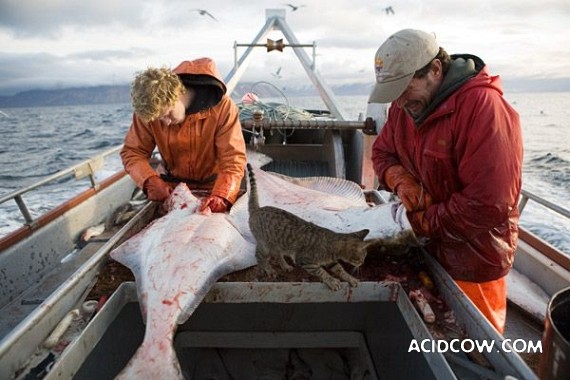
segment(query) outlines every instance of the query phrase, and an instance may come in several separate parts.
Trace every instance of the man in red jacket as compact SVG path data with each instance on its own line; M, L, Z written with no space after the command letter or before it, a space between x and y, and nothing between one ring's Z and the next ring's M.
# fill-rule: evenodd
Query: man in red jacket
M125 169L150 200L163 202L178 182L187 182L190 188L208 189L211 194L203 199L201 210L208 208L213 212L225 212L237 198L246 163L246 151L237 106L226 93L226 87L213 61L207 57L190 61L185 61L172 70L165 68L149 68L136 76L131 91L134 112L132 124L126 136L121 156ZM149 165L149 159L156 146L166 167L166 173L158 173Z
M499 332L503 333L506 315L506 276L513 263L518 234L518 201L521 189L523 151L519 115L504 99L499 77L490 75L483 61L474 55L449 55L438 44L434 36L419 30L404 29L389 37L380 47L375 56L376 85L369 99L370 103L392 103L389 109L387 120L373 146L372 161L381 188L397 193L406 208L408 217L415 233L426 241L426 249L450 274L461 288Z

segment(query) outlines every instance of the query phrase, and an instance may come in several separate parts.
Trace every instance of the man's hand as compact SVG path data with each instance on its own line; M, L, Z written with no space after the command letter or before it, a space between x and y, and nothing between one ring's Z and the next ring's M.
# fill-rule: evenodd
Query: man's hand
M143 189L146 194L148 199L152 201L156 201L163 202L171 195L172 189L167 183L157 176L152 176L147 179L144 184Z
M407 211L411 212L413 211L426 210L433 202L431 195L427 193L411 174L401 165L394 165L387 169L384 175L384 180L390 189L397 194Z
M216 213L222 213L227 211L229 204L226 200L218 196L214 195L210 195L210 196L203 199L199 211L202 212L209 208L210 208L211 212Z

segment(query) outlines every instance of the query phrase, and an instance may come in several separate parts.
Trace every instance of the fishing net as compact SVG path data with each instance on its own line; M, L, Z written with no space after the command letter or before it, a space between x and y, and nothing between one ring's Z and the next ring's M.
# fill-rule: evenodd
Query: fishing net
M253 84L249 92L244 95L238 106L240 114L240 120L253 119L254 112L261 112L264 119L275 120L309 120L314 118L314 115L304 109L291 106L287 97L279 88L269 82L260 81ZM259 98L257 88L261 85L266 85L277 91L284 101L283 103L275 102L264 102Z

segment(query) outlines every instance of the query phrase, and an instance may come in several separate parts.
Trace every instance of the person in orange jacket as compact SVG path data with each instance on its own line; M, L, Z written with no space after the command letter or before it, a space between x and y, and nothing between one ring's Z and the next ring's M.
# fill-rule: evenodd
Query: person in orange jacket
M151 200L163 202L179 182L186 182L190 188L208 189L210 194L202 200L201 211L210 208L212 212L225 212L236 200L244 173L246 161L246 149L239 119L238 107L226 93L226 87L213 61L209 58L201 58L191 61L184 61L172 70L168 68L150 68L137 74L132 84L131 96L134 111L132 124L128 131L120 154L126 171ZM166 173L157 173L148 162L156 146L164 163Z
M499 332L503 332L506 316L506 276L513 264L518 234L518 200L521 193L523 148L519 116L504 98L499 77L490 75L486 66L480 58L470 54L450 55L437 43L434 35L419 30L405 29L392 35L380 46L375 56L376 85L369 98L370 103L391 103L386 122L373 145L372 161L381 188L397 193L407 211L408 218L416 235L426 241L425 248L448 272L459 286Z

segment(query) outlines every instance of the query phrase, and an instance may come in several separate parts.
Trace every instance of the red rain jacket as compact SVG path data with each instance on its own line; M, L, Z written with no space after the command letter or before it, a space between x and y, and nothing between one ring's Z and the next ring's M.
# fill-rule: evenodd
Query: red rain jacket
M207 57L191 61L184 61L172 71L180 76L184 84L193 86L199 97L202 88L208 87L208 100L214 99L213 104L207 108L195 112L187 110L186 118L181 124L166 126L159 119L146 124L134 114L132 125L127 133L121 155L125 169L141 189L149 177L157 175L148 162L155 147L157 147L169 173L173 177L197 181L206 181L216 175L215 183L209 185L212 194L222 197L232 203L236 200L246 164L246 149L239 119L238 108L229 96L225 95L226 87L213 61Z
M518 113L502 98L502 87L498 76L490 76L485 67L478 73L441 102L419 125L393 102L387 120L373 147L372 161L381 187L388 189L383 180L386 169L394 164L402 164L423 185L435 203L426 210L425 217L429 225L429 242L426 246L427 251L436 258L454 279L473 282L484 282L497 279L507 274L513 263L518 234L518 212L517 203L521 189L521 175L523 155L521 130Z

